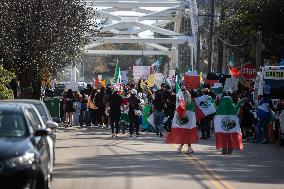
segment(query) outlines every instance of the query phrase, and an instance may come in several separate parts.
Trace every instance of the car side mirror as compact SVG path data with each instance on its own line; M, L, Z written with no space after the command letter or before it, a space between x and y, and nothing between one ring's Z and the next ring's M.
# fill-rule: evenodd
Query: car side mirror
M46 127L52 129L56 129L58 127L58 123L57 123L53 121L47 121L46 123Z
M51 131L48 127L47 129L37 129L34 134L34 136L37 136L35 137L39 136L40 136L40 137L49 135Z

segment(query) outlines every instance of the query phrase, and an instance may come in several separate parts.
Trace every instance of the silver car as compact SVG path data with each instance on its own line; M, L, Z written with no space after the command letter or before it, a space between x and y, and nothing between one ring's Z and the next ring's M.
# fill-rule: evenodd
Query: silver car
M57 123L53 121L48 109L47 108L43 101L30 99L14 99L10 100L6 100L0 101L0 103L8 103L6 102L13 103L19 103L32 104L37 110L38 111L43 122L47 128L51 129L51 132L49 136L50 136L53 142L53 163L54 165L55 161L55 152L56 134L56 128L58 127L58 123Z

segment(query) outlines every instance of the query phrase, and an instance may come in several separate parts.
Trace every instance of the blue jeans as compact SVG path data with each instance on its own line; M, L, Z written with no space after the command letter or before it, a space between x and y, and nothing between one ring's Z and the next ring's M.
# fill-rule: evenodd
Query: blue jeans
M80 120L79 118L80 122L80 124L82 127L84 123L87 123L87 112L88 114L87 110L80 110Z
M75 126L80 124L79 123L80 110L76 110L73 115L73 123Z
M264 140L269 141L268 132L268 119L263 119L259 118L258 123L256 129L256 133L255 131L256 136L255 140L256 142L260 142L262 138L261 136L262 136L261 134L263 133L263 136Z
M162 131L164 118L165 114L164 116L164 112L154 111L153 115L154 117L154 122L156 134L158 134Z

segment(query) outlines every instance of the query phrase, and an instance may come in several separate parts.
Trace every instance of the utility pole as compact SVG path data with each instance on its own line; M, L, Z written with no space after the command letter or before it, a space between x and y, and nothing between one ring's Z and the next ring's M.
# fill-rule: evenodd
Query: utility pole
M256 49L256 67L257 71L259 71L261 63L261 57L262 51L261 53L262 49L262 32L259 31L257 34Z
M218 40L218 58L217 71L218 73L222 73L223 64L224 46L223 42L219 39ZM225 16L225 12L223 3L221 3L220 18L220 22L222 22L224 20Z
M196 41L197 41L196 48L197 48L196 51L196 69L198 72L199 74L200 70L200 47L201 49L200 44L200 36L199 27L199 23L198 26L196 37L197 38Z
M209 2L210 8L210 17L209 34L209 42L208 46L209 44L208 51L208 73L210 73L212 69L212 59L213 43L213 31L214 23L215 7L215 0L210 0L210 4Z

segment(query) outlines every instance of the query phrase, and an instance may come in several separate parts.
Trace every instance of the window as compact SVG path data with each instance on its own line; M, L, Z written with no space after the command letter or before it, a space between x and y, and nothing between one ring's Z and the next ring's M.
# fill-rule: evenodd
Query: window
M4 111L0 111L0 137L24 137L28 135L26 122L25 121L24 117L20 112Z

